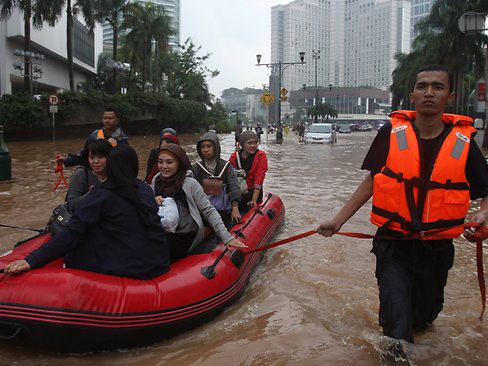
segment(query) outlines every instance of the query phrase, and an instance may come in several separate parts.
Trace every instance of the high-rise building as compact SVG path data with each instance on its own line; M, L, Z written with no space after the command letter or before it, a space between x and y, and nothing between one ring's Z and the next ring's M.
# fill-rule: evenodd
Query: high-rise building
M344 22L340 20L344 18L344 0L297 0L286 5L279 5L272 7L271 16L272 21L271 34L271 62L294 62L299 60L299 52L306 52L306 64L289 67L283 72L282 85L288 89L295 90L305 85L308 87L315 86L315 62L311 59L312 51L320 51L320 59L317 59L317 85L342 85L344 81Z
M418 22L429 14L433 4L437 0L411 0L411 40L413 41L418 34L418 31L415 30L415 26Z
M395 55L400 52L405 53L410 52L410 2L401 0L356 0L354 1L346 1L346 13L345 22L346 26L345 49L345 86L355 87L364 86L372 86L384 90L388 89L392 81L391 75L396 66Z
M148 2L156 4L162 6L165 12L170 18L172 22L172 26L175 32L169 39L169 44L172 49L176 50L180 42L180 0L137 0L143 2ZM103 40L104 44L109 46L105 48L110 48L113 42L113 32L112 28L108 22L103 22Z
M320 59L317 59L317 85L322 88L371 86L386 90L391 83L391 74L396 65L394 57L397 52L410 52L411 2L406 0L296 0L288 4L275 6L271 9L271 62L288 62L297 61L299 52L306 51L306 64L287 68L283 74L282 85L291 90L297 90L303 87L315 86L315 61L312 57L312 51L320 51Z

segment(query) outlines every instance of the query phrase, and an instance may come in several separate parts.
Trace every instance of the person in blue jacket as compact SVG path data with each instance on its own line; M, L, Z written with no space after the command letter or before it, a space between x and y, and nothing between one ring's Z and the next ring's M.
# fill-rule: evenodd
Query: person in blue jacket
M150 279L169 271L169 253L166 235L161 227L153 192L148 185L137 179L138 171L138 158L135 150L128 146L119 146L110 152L107 163L107 180L94 188L82 201L66 227L53 238L23 259L12 262L4 268L5 273L15 274L42 266L64 256L66 267L118 276L142 279Z

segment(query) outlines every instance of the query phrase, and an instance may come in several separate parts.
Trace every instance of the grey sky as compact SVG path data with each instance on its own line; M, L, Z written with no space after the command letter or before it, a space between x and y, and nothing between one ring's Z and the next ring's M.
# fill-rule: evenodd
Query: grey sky
M201 53L208 53L212 54L206 65L211 69L216 69L220 70L220 75L208 81L210 92L218 98L224 89L231 87L243 88L250 87L262 88L263 83L268 84L269 70L265 67L256 67L256 54L262 54L262 63L270 62L270 44L271 6L288 3L292 0L181 0L181 26L180 41L184 42L190 36L196 45L202 46Z

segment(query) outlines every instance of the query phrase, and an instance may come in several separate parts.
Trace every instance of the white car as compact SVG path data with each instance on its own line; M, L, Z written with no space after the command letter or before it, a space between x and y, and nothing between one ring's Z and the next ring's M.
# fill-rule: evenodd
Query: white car
M305 136L305 143L327 143L331 144L337 142L336 133L331 124L325 123L319 123L315 124L312 124L309 129Z

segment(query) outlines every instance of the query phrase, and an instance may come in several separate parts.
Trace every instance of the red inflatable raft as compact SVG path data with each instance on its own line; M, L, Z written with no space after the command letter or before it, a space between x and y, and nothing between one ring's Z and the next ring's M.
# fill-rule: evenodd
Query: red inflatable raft
M43 267L15 276L0 274L0 339L68 351L80 351L115 348L142 345L169 337L207 321L240 297L262 253L243 254L234 250L228 250L220 243L214 250L209 253L189 256L172 264L169 272L151 280L137 280L72 269L63 268L63 260L58 260ZM269 194L263 204L243 217L243 223L235 226L232 232L252 250L266 244L275 233L284 218L285 212L283 204L279 197ZM43 234L23 242L12 251L0 257L0 268L14 260L23 258L50 238L50 234Z

